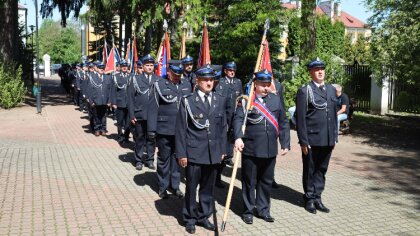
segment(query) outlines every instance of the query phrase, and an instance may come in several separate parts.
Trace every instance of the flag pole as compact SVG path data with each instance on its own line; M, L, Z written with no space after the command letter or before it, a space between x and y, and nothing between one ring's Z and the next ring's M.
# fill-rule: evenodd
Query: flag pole
M227 198L224 213L221 228L222 233L225 229L231 202L233 190L236 178L237 170L240 157L241 159L242 153L235 150L234 159L234 164L231 177ZM255 73L260 69L261 63L262 55L265 45L266 35L268 31L270 22L267 18L264 25L264 31L261 42L256 64L254 70ZM251 84L250 91L248 95L245 114L244 119L242 126L242 133L246 133L245 132L247 121L248 112L252 109L252 105L251 107L254 91L254 83L252 80Z
M187 22L184 22L183 25L183 34L181 42L180 50L179 54L179 58L180 60L184 58L186 55L186 38L188 25Z

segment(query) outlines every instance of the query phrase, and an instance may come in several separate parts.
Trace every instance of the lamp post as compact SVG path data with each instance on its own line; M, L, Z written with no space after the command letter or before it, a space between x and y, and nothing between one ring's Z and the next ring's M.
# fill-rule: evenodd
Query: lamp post
M39 115L42 111L41 102L41 87L39 75L39 46L38 27L38 0L35 0L36 21L36 49L37 47L36 68L37 77L36 88L37 86L36 93L36 102L37 112Z
M32 40L31 47L33 50L33 46L34 42L33 41L34 37L32 36L34 36L33 33L35 26L34 25L30 25L29 27L31 31L31 36Z

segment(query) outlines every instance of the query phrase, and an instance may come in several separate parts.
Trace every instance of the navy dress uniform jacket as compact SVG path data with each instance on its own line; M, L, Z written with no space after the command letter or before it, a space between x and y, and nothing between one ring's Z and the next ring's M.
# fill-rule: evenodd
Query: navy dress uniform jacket
M219 83L216 88L216 92L217 91L224 95L228 101L228 109L227 113L228 115L228 119L227 121L229 126L231 126L235 110L236 103L236 99L241 95L243 94L243 87L242 82L238 78L234 78L232 79L232 83L230 83L226 77L222 77L224 78L221 78Z
M195 73L192 72L188 74L186 73L183 74L182 80L184 80L190 83L191 88L194 89L196 81L196 77Z
M244 144L243 155L262 158L271 158L277 156L278 152L278 146L277 142L278 138L282 149L290 149L290 130L285 108L280 97L281 96L271 93L266 96L266 106L278 121L280 133L279 137L274 126L270 123L254 108L248 114L247 126L246 127L245 134L243 134L242 129L245 114L246 104L246 100L242 99L241 105L238 105L233 122L235 140L242 137Z
M90 104L101 105L105 105L110 104L110 96L111 82L111 78L109 75L94 73L92 73L89 79L88 92L88 96Z
M189 162L197 164L216 164L221 163L221 156L226 153L227 132L226 109L227 104L224 96L216 92L212 92L212 100L210 110L206 110L203 102L197 91L192 94L186 96L182 99L176 123L176 131L175 135L176 149L176 156L178 159L187 157ZM207 119L209 124L207 128L205 126Z
M144 74L139 74L141 75L136 75L131 78L133 79L129 82L128 89L128 107L130 120L135 118L138 120L147 120L147 113L149 101L151 90L153 83L157 81L159 77L153 74L151 78L150 85L148 79Z
M162 78L155 82L151 94L151 99L149 100L148 113L148 119L147 128L148 132L155 132L159 134L166 135L175 135L175 129L176 119L181 98L185 95L191 94L191 84L185 80L181 80L179 84L177 85L166 79Z
M131 75L128 73L119 73L112 76L113 82L112 80L111 97L111 103L119 108L126 108L127 106L127 92L128 82L131 78Z
M325 83L325 90L324 92L312 82L308 85L304 86L298 90L296 98L296 104L297 132L300 145L321 146L334 146L338 140L337 125L337 109L336 105L337 101L336 94L336 89L331 85ZM327 102L327 105L325 109L317 109L313 103L313 101L318 105ZM308 86L310 86L312 93L308 92ZM313 99L311 98L311 94L313 94Z

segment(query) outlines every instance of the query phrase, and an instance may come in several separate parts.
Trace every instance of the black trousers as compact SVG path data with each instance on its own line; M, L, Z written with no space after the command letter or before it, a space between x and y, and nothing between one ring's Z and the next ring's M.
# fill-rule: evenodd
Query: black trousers
M202 222L211 216L213 212L213 193L216 175L216 165L204 165L192 163L188 163L186 170L186 187L185 200L183 210L183 220L186 225L194 225L198 222ZM199 203L197 208L196 198L197 186L200 185L199 194Z
M96 105L92 107L93 115L94 126L94 130L95 132L98 131L104 132L107 130L106 127L106 117L107 105Z
M327 171L329 163L333 148L333 146L320 147L318 146L311 146L307 155L305 156L302 152L303 172L302 177L303 187L306 199L309 200L320 199L325 186L325 175Z
M78 98L79 100L78 102L80 111L84 111L83 110L85 107L85 101L83 97L83 92L80 90L78 90L79 94Z
M79 106L79 100L80 94L80 90L78 90L75 86L73 89L73 101L74 105Z
M242 195L244 203L244 211L243 216L252 216L255 207L259 216L263 216L270 215L270 200L272 183L274 175L274 170L276 161L276 157L268 158L260 158L243 155L242 160Z
M93 109L91 105L85 100L85 102L87 109L88 114L89 124L91 131L94 131L94 120Z
M115 111L115 114L117 122L117 129L119 138L125 137L123 138L128 139L130 131L129 127L130 127L129 119L128 114L128 108L122 108L118 107Z
M159 184L159 191L162 192L170 189L175 190L179 189L180 181L180 173L179 166L177 162L177 159L175 155L175 135L162 135L158 134L157 137L156 142L159 152L157 159L157 173Z
M155 145L155 141L153 140L149 140L145 137L147 137L147 121L143 120L138 120L135 125L135 132L136 134L134 135L135 141L135 158L136 162L148 163L152 163L154 160Z

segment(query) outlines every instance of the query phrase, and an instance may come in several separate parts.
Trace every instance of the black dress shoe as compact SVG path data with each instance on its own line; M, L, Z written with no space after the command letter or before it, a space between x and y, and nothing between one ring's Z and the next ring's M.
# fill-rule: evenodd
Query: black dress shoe
M159 197L162 199L167 199L169 196L166 190L164 191L159 191Z
M198 225L203 227L208 230L213 231L215 231L215 227L214 224L210 223L211 222L207 219L203 221L198 223Z
M269 215L268 215L261 217L264 221L269 222L271 223L275 221L275 219Z
M155 170L155 167L153 162L149 162L151 163L147 163L144 165L150 169Z
M194 234L196 230L195 227L195 225L186 225L185 230L186 228L186 231L190 234Z
M135 169L136 168L138 170L142 170L143 166L144 165L140 162L137 162L136 165Z
M280 186L274 179L272 183L272 188L276 189L280 188Z
M321 200L316 200L314 203L315 206L317 210L318 210L325 213L329 213L330 211L322 202Z
M316 214L316 208L314 204L314 201L310 200L311 201L307 201L305 205L305 210L313 214Z
M182 191L178 189L177 190L173 192L174 196L175 196L180 199L184 197L184 195Z
M251 216L245 216L241 218L243 219L242 220L247 224L253 224L253 217Z

